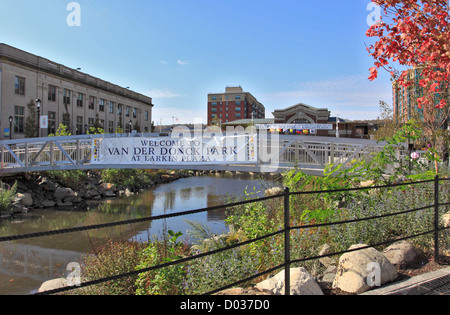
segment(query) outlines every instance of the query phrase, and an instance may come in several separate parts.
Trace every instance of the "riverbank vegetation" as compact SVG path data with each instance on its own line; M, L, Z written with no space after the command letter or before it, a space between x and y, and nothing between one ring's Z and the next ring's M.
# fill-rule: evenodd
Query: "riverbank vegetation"
M413 124L407 124L389 138L383 150L366 159L351 161L349 168L338 164L328 164L323 177L314 177L297 170L283 174L283 186L293 191L323 191L319 193L294 195L290 199L290 226L302 226L307 228L291 230L291 260L318 256L319 249L325 244L329 245L332 252L344 251L354 244L375 244L434 230L434 214L432 209L379 218L371 221L360 221L339 225L329 225L318 227L317 224L356 220L369 217L388 215L406 210L430 206L434 201L434 189L433 182L411 185L329 193L329 190L429 180L438 175L442 178L450 176L449 167L442 164L432 148L422 153L423 158L401 158L397 152L406 150L403 143L418 140L418 131L412 132ZM279 231L284 227L283 196L269 200L241 205L228 210L227 222L231 232L219 236L213 235L206 226L191 221L192 230L190 243L178 241L182 232L168 231L166 237L154 239L145 244L123 243L110 243L85 259L82 274L85 280L93 280L123 273L136 271L225 247ZM188 262L146 272L118 281L95 285L87 289L74 290L74 294L197 294L202 294L282 264L284 260L284 235L277 235L272 237ZM410 239L426 258L432 258L434 245L431 233ZM450 184L448 180L440 183L440 203L450 202ZM300 264L316 274L323 267L316 259ZM441 241L446 245L450 239L447 231L442 233ZM255 192L243 192L248 200L256 199ZM442 214L449 211L447 205L440 208ZM259 276L254 282L265 280Z

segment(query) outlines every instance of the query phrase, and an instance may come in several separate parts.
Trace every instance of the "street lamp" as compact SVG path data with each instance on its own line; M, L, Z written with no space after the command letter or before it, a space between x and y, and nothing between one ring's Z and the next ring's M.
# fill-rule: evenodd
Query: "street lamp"
M12 130L13 118L14 120L13 116L11 116L9 117L10 129L10 140L12 140Z
M40 116L41 100L39 99L36 100L37 114L37 136L39 139L40 135Z

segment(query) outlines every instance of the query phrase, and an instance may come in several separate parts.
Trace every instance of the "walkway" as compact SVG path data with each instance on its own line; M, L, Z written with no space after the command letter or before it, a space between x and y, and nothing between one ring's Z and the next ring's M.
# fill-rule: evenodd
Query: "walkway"
M391 284L381 288L372 290L360 295L450 295L450 266L442 269L411 278L400 282Z
M222 162L206 163L189 163L193 160L189 156L167 163L160 161L154 162L155 156L148 153L139 157L140 163L136 162L131 152L151 152L162 149L158 146L151 149L147 146L143 148L140 144L155 140L162 141L175 139L168 135L152 134L146 134L122 135L112 134L110 135L89 135L62 137L23 139L0 141L0 176L13 173L82 169L80 170L117 168L122 169L138 168L143 169L165 169L210 170L266 173L279 173L295 168L301 169L310 174L321 175L326 165L330 163L337 163L345 165L354 160L360 159L380 150L385 144L374 141L361 139L305 136L274 135L270 134L264 139L260 134L255 142L247 142L244 146L234 145L234 149L239 148L239 155L246 154L246 159L230 161L230 153ZM129 156L117 162L96 163L96 145L104 140L113 145L121 146L120 150L114 147L103 148L103 152L118 156L123 156L125 151ZM228 139L232 144L236 137L224 135L213 136L208 143L219 140L228 145ZM212 151L221 152L227 148L231 153L230 146L222 147L217 151L215 147L207 147L207 154L213 155ZM179 150L172 147L167 147L167 150ZM255 154L255 160L250 159Z

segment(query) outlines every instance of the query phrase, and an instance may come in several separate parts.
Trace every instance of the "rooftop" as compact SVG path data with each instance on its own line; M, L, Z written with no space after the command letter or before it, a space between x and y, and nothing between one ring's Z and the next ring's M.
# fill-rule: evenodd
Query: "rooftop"
M125 97L153 106L151 97L138 93L103 80L89 75L49 60L45 58L34 55L3 43L0 43L0 61L10 61L30 68L75 81L81 84L87 85L121 96Z
M241 125L260 124L273 124L274 122L274 118L270 119L242 119L229 122L221 124L223 125L221 126L234 126Z

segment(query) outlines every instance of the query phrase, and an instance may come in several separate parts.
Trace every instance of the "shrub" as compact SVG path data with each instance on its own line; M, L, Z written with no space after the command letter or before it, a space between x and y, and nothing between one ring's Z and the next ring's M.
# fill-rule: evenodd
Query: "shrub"
M140 188L147 182L150 180L144 171L139 169L108 169L102 171L101 174L103 181L108 182L120 187Z
M118 242L110 241L92 254L83 256L82 263L82 269L81 274L85 281L91 281L134 271L139 262L140 257L139 252L143 249L144 245L136 242ZM72 290L71 294L98 295L132 295L136 292L135 281L137 276L130 277L103 283L76 290Z
M2 182L0 180L0 212L10 210L11 207L16 197L17 186L17 182L15 182L13 186L9 188Z
M186 270L183 264L171 266L139 274L135 282L137 295L179 295L183 293L183 284L186 278ZM148 246L140 252L140 263L136 266L136 270L140 270L181 259L188 249L177 239L183 234L181 232L175 233L170 230L168 231L170 238L166 241L156 240L149 242Z
M59 171L49 171L44 173L51 178L58 182L65 187L69 187L75 189L79 189L83 187L88 177L86 171L80 170L68 170L64 171L63 170Z

